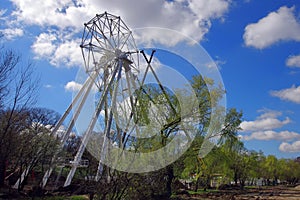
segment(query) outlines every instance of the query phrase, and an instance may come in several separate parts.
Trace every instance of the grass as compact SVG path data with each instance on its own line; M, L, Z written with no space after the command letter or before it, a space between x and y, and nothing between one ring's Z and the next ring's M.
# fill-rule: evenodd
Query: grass
M188 190L188 193L192 195L198 194L213 193L219 192L219 190L215 189L207 189L205 192L203 189L199 189L196 191L192 190Z
M191 190L185 190L189 193L188 194L192 195L196 195L207 194L216 193L220 191L216 189L208 189L205 191L202 189L198 189L197 191ZM170 199L172 199L177 200L179 196L182 196L179 194L172 194Z
M73 196L68 196L70 197L64 196L59 196L49 197L37 198L35 199L42 200L88 200L89 198L87 196L83 195L75 195Z

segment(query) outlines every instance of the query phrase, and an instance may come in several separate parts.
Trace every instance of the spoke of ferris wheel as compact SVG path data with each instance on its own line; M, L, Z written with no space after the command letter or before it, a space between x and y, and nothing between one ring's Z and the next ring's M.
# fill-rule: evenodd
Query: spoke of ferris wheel
M162 85L159 79L150 63L149 64L150 70L151 70L153 75L157 82L165 97L168 102L168 103L170 106L172 110L174 115L177 113L176 110L171 102L171 101L167 93L166 92L166 91Z
M74 159L72 168L71 169L65 182L64 187L70 185L71 182L77 168L79 161L80 161L83 154L89 138L91 133L93 130L96 122L102 109L104 103L107 95L109 91L109 88L112 84L115 78L116 74L118 70L118 67L116 67L112 75L111 79L104 90L101 97L91 121L86 132L85 133L82 139L81 144Z
M148 64L145 70L145 72L142 78L142 80L140 83L137 79L139 86L140 90L142 90L148 97L151 102L155 105L155 102L154 101L148 93L148 92L144 90L143 86L148 73L150 69L156 80L166 99L172 110L175 114L177 113L167 94L160 81L153 68L151 64L151 57L148 61L144 54L145 60L146 60ZM127 130L130 125L130 121L134 114L133 111L132 111L130 120L128 122L125 130ZM136 97L134 105L134 108L136 104L138 99ZM130 135L131 134L128 134L126 140L127 142L127 140ZM165 113L160 113L166 116L164 117L167 117ZM151 56L152 57L155 51L153 51ZM138 127L134 130L139 131ZM155 115L155 113L151 113L153 114L154 117ZM134 129L135 127L135 126L131 128ZM132 129L129 133L133 131ZM137 88L135 85L134 88ZM134 84L135 84L134 80L133 83ZM136 120L135 125L137 122ZM139 134L137 133L136 133L137 135ZM132 73L131 74L132 76ZM132 108L133 110L133 107Z
M76 95L71 103L64 113L64 114L57 123L51 133L52 135L55 134L66 118L70 113L73 108L73 107L77 102L81 96L82 94L85 90L87 86L90 82L91 81L90 78L88 78L83 85L79 91Z
M136 84L133 78L133 75L130 68L130 70L127 71L126 75L126 79L129 93L130 99L130 105L131 109L128 121L124 130L123 136L120 137L120 144L119 148L121 148L120 154L118 155L118 159L121 159L121 156L125 155L123 153L125 149L125 145L128 138L135 129L136 137L139 138L140 133L138 127L137 128L138 119L134 119L137 117L135 117L136 111L134 110L136 106L137 102L137 98L136 96L134 100L133 98L133 94L131 90L131 84L135 92L137 89ZM130 130L129 129L131 122L132 119L134 123ZM121 130L118 134L122 134ZM127 139L126 137L127 134Z
M107 153L108 148L107 145L107 134L110 132L107 132L106 136L104 139L102 151L101 156L102 156L99 162L97 174L95 179L97 182L100 178L102 174L103 170L103 160L104 160ZM123 64L126 72L127 69L126 76L128 90L131 91L130 81L133 83L131 83L133 86L135 91L136 87L134 81L131 77L130 79L130 74L132 75L129 65L130 64L125 61ZM125 135L122 138L122 135L119 135L120 148L124 149L123 142ZM130 120L132 119L132 111L128 122L126 126L124 134L127 134L126 133L126 129L127 131L130 124ZM119 107L125 114L125 118L127 117L126 112L121 108L125 106L123 105L120 105ZM117 129L117 134L122 134L122 130L118 129L118 127L116 127ZM131 102L131 108L134 108L133 99ZM126 103L126 101L122 92L121 94L122 96L125 101L121 103ZM130 98L132 98L132 93L130 91L129 93ZM113 101L114 106L116 106L116 100ZM110 114L110 119L108 120L111 120L112 115L112 111ZM109 122L107 126L108 127L110 127L111 122ZM122 83L120 80L122 89L123 89ZM113 91L117 92L117 88ZM115 99L116 97L116 92L114 97ZM118 156L121 156L122 155L122 151L121 154Z
M139 86L139 90L144 90L142 86L143 86L147 76L149 70L150 64L148 64L146 68L141 82L137 79L137 82ZM139 121L134 121L135 124L134 125L132 128L132 130L128 131L127 136L127 138L126 135L123 136L124 143L125 144L131 134L131 133L136 126L136 125L138 122ZM130 69L128 72L130 76L131 83L135 91L137 90L137 87L133 77L134 77ZM134 113L135 112L131 111L130 118L126 126L125 130L129 130L128 129L130 125L130 120L134 117ZM133 105L132 108L133 109L135 108L138 100L138 97L136 97ZM137 133L137 137L139 134L139 130L140 129L136 128ZM125 147L123 144L123 150ZM147 60L146 60L147 62L149 61ZM151 101L151 96L150 99ZM125 134L127 133L123 133Z
M80 46L82 48L82 52L84 49L88 49L87 50L99 53L106 52L110 52L114 53L110 50L108 50L108 48L104 46L104 48L102 44L101 44L97 46L98 45L89 44L85 44Z
M103 168L103 160L106 159L107 150L108 146L107 141L106 142L108 135L109 137L112 122L113 114L113 108L116 104L116 100L118 87L119 82L121 78L122 69L123 61L122 59L119 59L118 64L119 71L118 72L117 79L114 85L112 96L112 100L111 107L109 115L109 119L108 119L105 127L104 138L101 152L98 167L97 173L95 179L97 182L102 174Z
M27 175L29 174L31 166L29 166L26 168L25 169L22 173L21 176L14 185L15 186L11 186L13 187L11 188L18 189L21 184L24 180Z
M138 83L140 90L141 90L146 94L151 102L155 105L155 103L154 101L148 93L148 92L144 90L143 86L148 73L150 69L154 76L162 91L164 95L167 99L168 103L176 114L176 111L173 105L168 97L166 92L164 88L163 89L160 81L153 68L151 64L151 58L149 62L147 58L146 60L148 63L147 67L146 67L141 83L138 79L137 82ZM137 121L134 121L135 124L129 132L128 130L127 138L126 138L124 143L126 143L131 132L132 132L134 128L135 130L138 138L139 130L136 126ZM131 77L132 84L134 88L137 88L133 79ZM135 103L134 101L133 107L135 107L137 103L138 98L135 98ZM129 120L125 130L130 126L130 120ZM131 120L133 116L134 115L133 110L131 114ZM134 75L130 72L128 73L132 76ZM153 116L155 116L155 113L153 113ZM166 114L164 113L161 114L165 114L165 116L166 118Z
M127 42L129 38L131 35L131 33L129 33L126 37L122 45L122 46L119 47L121 50Z
M158 77L155 72L155 71L151 65L151 58L149 63L148 61L148 65L147 70L148 68L149 67L155 78L167 101L171 108L173 112L173 114L176 114L177 116L177 112L172 103L164 88L161 83ZM185 134L189 141L190 143L191 139L190 135L189 135L185 132L187 131L184 131ZM182 123L183 129L183 130L186 130L185 126ZM149 60L146 58L144 53L142 52L146 60L147 61Z
M116 39L115 41L113 30L114 32L114 27L116 26L113 26L113 21L112 20L108 20L110 38L112 39L114 46L115 49L117 46Z
M136 83L135 83L132 72L130 71L129 70L126 74L126 77L129 90L130 99L131 109L130 117L126 126L125 130L125 134L127 133L130 125L130 121L131 121L133 117L134 127L138 120L137 118L136 120L136 111L134 110L136 107L137 101L137 97L133 98L133 94L130 88L131 88L130 85L132 85L134 91L138 90L137 89ZM138 138L139 136L139 130L137 127L136 132ZM124 145L121 146L124 148ZM125 137L125 136L126 135L122 136Z
M117 35L118 33L117 38L118 38L117 45L120 46L120 31L121 33L120 26L121 19L122 18L118 17L118 24L117 28L118 26Z
M113 48L114 48L114 46L111 42L106 36L106 35L103 30L102 27L98 26L98 24L94 23L93 25L97 27L95 28L99 28L98 29L101 33L101 34L104 38L105 40L105 44L107 41L109 45ZM96 29L93 29L92 33L93 37L97 39L99 37L95 36L94 32L98 32L97 31Z
M93 80L95 79L96 75L95 71L87 80L86 82L88 86L87 87L86 89L86 84L85 83L82 87L82 89L85 89L85 91L84 95L81 100L74 113L66 131L64 133L61 139L61 147L57 150L53 156L50 164L50 168L45 173L41 183L41 187L45 187L47 183L49 177L50 177L55 166L54 162L55 163L57 159L57 157L59 153L60 152L69 136L70 132L71 132L80 113L83 105L84 105L87 97L93 85ZM73 101L72 105L74 103Z
M64 114L57 123L51 132L52 137L57 131L62 124L65 119L68 115L72 109L74 104L76 104L79 99L84 91L86 87L90 81L88 80L87 80L82 87L75 97L70 105L67 109ZM48 179L52 171L51 169L51 172L46 172L43 178L42 184L43 183L43 188L46 184L47 180L45 181L45 179ZM19 184L23 182L24 178L20 178L22 179L18 179L14 187L17 186L17 188ZM28 172L25 172L32 166L28 166L28 167L22 174L22 176L28 174ZM43 151L42 150L42 148L37 151L39 152ZM53 162L53 159L50 161ZM44 183L45 182L45 185Z
M81 101L76 109L76 110L71 120L67 130L64 136L61 140L62 145L64 145L64 144L68 138L70 133L72 130L79 115L81 111L83 105L84 105L87 98L90 93L91 90L93 85L94 85L94 81L97 75L97 74L95 71L90 77L89 75L88 81L89 79L89 83L85 93L81 100Z

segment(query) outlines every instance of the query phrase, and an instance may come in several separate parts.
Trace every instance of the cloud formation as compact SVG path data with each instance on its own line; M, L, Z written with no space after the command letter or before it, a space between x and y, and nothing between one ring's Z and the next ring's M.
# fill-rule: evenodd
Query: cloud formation
M271 91L270 94L275 97L278 97L283 100L290 101L295 103L300 104L300 86L296 87L294 84L291 88L284 89L276 91Z
M78 66L82 66L83 63L82 58L81 51L79 47L80 41L79 39L73 40L75 39L65 39L65 40L58 35L58 32L53 32L49 33L42 33L38 36L37 36L35 41L32 45L31 47L36 56L34 57L38 59L45 58L47 58L51 64L57 67L62 66L69 67Z
M55 34L53 34L41 33L36 39L34 43L31 47L36 56L36 58L46 57L50 57L55 51L56 47L53 43L55 40L56 42L56 38Z
M47 84L42 87L49 89L53 88L53 85Z
M20 37L24 35L24 31L22 29L18 28L8 28L6 29L0 30L0 34L1 32L5 38L9 40L16 39L14 38Z
M300 67L300 55L293 55L295 56L290 56L286 61L286 65L289 67Z
M285 142L281 143L280 147L279 145L279 150L283 152L292 153L296 152L300 152L300 141L296 141L290 144Z
M75 92L80 90L82 86L83 85L74 81L71 81L67 83L64 88L65 88L66 91Z
M247 25L243 36L245 44L259 49L262 49L280 41L290 41L288 40L300 41L300 23L297 19L294 13L295 8L293 7L289 8L285 6L282 6L276 11L270 13L265 17L259 20L258 22Z
M279 146L279 150L283 152L287 152L291 153L300 151L300 133L292 131L284 130L276 131L275 129L281 128L283 126L290 123L292 121L287 117L283 121L278 118L283 115L281 112L273 110L264 109L259 111L263 113L253 121L243 121L241 124L241 128L243 128L242 132L246 132L246 134L240 134L239 137L242 140L248 141L253 140L272 141L270 140L282 141L281 145ZM294 142L290 144L288 142Z
M274 129L279 128L291 122L291 120L287 117L283 120L278 119L278 117L282 115L282 113L277 111L271 110L263 110L260 112L265 112L259 116L256 120L252 121L243 121L240 126L241 127L243 132L255 131L261 131L270 130Z
M242 136L242 139L247 140L267 140L265 141L271 140L286 141L290 141L296 139L300 139L300 134L295 132L287 131L282 131L278 132L270 130L266 130L268 131L262 131L254 132L250 135Z
M15 8L10 15L10 19L6 21L8 27L13 25L17 27L25 27L38 26L42 31L32 46L32 50L36 54L36 58L43 58L50 59L51 64L58 66L61 65L70 66L79 64L78 58L80 50L73 50L78 47L78 38L80 38L84 23L88 21L97 14L100 14L106 11L121 17L131 29L146 27L159 27L173 30L190 37L197 41L201 41L211 28L212 19L219 19L223 20L225 15L228 11L232 0L176 0L172 1L160 0L152 1L154 0L122 0L124 1L114 0L109 1L103 0L52 0L46 1L24 0L11 0ZM163 35L155 31L151 31L141 37L142 41L148 40L160 42L165 45L174 45L183 40L183 38L169 35Z

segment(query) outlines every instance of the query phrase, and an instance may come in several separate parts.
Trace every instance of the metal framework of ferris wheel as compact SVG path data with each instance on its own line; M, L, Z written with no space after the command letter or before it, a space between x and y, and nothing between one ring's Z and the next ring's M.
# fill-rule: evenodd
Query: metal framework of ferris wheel
M136 128L133 124L137 122L135 110L137 102L137 98L133 93L143 87L146 78L149 73L153 73L152 74L163 93L167 94L162 86L151 64L154 51L148 59L144 52L137 49L131 30L126 25L120 17L105 12L105 13L97 15L88 22L84 24L84 30L80 46L82 51L85 66L85 70L88 75L88 77L80 90L74 97L71 103L52 131L54 135L58 131L62 124L68 123L66 130L60 139L61 145L60 151L58 151L54 154L49 168L44 175L41 186L45 187L49 178L56 167L59 154L70 135L86 102L87 98L92 92L95 85L97 86L97 102L90 121L82 137L81 143L77 152L74 158L70 163L71 169L63 186L69 186L77 169L81 164L84 151L97 122L101 120L104 125L102 134L104 139L101 147L101 155L95 180L98 181L103 171L103 160L106 154L107 148L107 137L113 130L121 137L117 144L122 147L125 138L133 132L137 135L140 130ZM139 60L141 56L146 61L147 65L141 76L139 66ZM118 115L122 115L122 120L118 119ZM17 180L19 182L24 180Z

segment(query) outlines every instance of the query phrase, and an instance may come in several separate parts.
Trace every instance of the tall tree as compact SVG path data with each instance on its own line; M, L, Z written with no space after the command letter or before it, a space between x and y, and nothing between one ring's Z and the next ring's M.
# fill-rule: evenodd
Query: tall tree
M267 184L269 185L271 184L270 179L272 179L274 184L277 183L278 177L279 177L278 160L275 155L268 155L266 158L264 165L266 172Z
M20 170L19 179L23 180L27 179L29 174L35 167L39 166L43 170L45 164L49 162L56 151L58 142L57 137L51 134L51 130L59 119L59 114L52 110L44 108L30 108L24 112L25 114L26 126L21 132L16 134L20 139L18 147L14 151L14 159L17 166ZM26 181L20 181L18 187L19 191L23 188Z
M26 125L24 116L25 110L32 106L35 101L38 87L38 79L34 77L33 69L33 65L29 63L22 65L21 61L20 56L15 53L11 50L5 50L3 47L0 51L0 121L0 169L0 186L4 185L5 172L7 163L12 155L14 149L18 143L18 138L16 135L22 131L25 127L24 122Z

